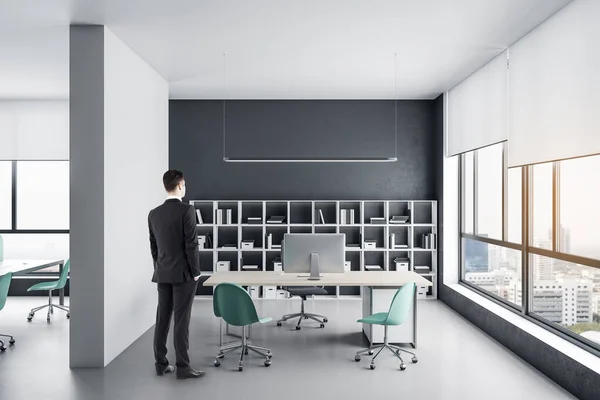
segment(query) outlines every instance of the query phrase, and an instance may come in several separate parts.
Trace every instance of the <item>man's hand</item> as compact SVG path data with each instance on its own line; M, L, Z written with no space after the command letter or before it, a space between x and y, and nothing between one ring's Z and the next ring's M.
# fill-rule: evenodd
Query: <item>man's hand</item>
M198 276L194 277L194 281L198 281L198 280L200 276L199 274Z

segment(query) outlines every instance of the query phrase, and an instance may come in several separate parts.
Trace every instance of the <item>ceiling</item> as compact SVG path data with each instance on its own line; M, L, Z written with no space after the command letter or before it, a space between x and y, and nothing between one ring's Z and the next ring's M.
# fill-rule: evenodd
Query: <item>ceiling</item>
M263 0L250 1L242 0L0 0L0 99L68 98L68 27L69 23L104 24L169 81L171 98L338 99L383 99L387 98L430 99L451 88L570 1L566 0L305 0L299 1Z

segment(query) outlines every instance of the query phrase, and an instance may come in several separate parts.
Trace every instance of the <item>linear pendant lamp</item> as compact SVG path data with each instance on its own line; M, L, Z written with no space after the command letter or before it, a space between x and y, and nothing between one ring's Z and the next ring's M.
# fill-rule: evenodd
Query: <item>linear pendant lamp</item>
M395 120L394 125L394 157L353 157L349 158L339 157L295 157L291 158L271 157L266 158L258 157L230 157L226 156L225 108L225 81L226 71L225 54L223 54L223 89L224 93L223 108L223 133L222 137L223 141L223 161L229 163L378 163L395 162L398 160L397 155L397 75L396 54L394 55L395 65L395 92L394 115Z

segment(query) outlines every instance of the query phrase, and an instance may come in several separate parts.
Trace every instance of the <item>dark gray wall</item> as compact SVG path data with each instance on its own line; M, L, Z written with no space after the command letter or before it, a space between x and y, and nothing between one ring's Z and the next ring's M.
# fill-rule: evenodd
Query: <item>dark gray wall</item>
M70 297L70 367L104 367L104 361L104 26L70 26L70 33L70 259L72 267L70 273L71 292Z
M188 199L332 199L436 199L438 192L436 188L437 173L436 160L437 148L441 147L440 136L435 133L435 110L433 101L397 101L398 121L397 148L398 162L391 163L223 163L223 102L207 100L175 100L170 102L169 167L182 170L186 176ZM379 143L392 143L389 135L390 107L394 105L394 101L352 101L354 110L353 122L363 115L367 125L375 123L373 108L381 107L382 125L388 127L383 134L374 132L365 132L365 124L341 124L343 131L331 131L331 135L344 138L340 143L341 154L358 154L371 137ZM302 135L305 126L290 124L289 129L279 131L283 138L274 145L260 129L263 125L256 123L247 125L245 142L252 140L254 149L273 149L273 155L277 155L277 147ZM326 112L332 107L305 107L306 119L327 120ZM227 139L227 154L243 155L243 148L234 148L239 141ZM247 101L227 101L227 109L239 108L252 103ZM251 109L261 109L257 118L265 117L267 103L261 103L260 108L252 105ZM281 107L274 101L273 112L281 111ZM238 118L236 131L238 136L242 132ZM360 115L361 103L365 112ZM391 151L381 156L394 155ZM252 114L244 113L244 119Z

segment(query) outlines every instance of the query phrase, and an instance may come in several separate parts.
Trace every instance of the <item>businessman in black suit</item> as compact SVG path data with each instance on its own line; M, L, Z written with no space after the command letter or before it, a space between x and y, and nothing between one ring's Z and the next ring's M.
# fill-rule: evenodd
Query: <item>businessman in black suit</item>
M191 367L188 354L189 344L189 326L192 306L200 273L199 256L196 229L196 217L194 207L183 203L182 199L185 195L185 182L182 172L170 169L163 176L163 183L169 197L163 204L150 211L148 218L151 251L154 262L154 273L152 281L157 283L158 295L158 302L154 340L155 365L158 376L172 372L176 369L168 363L166 342L171 320L171 315L174 314L174 345L176 354L177 378L182 379L199 377L205 374Z

